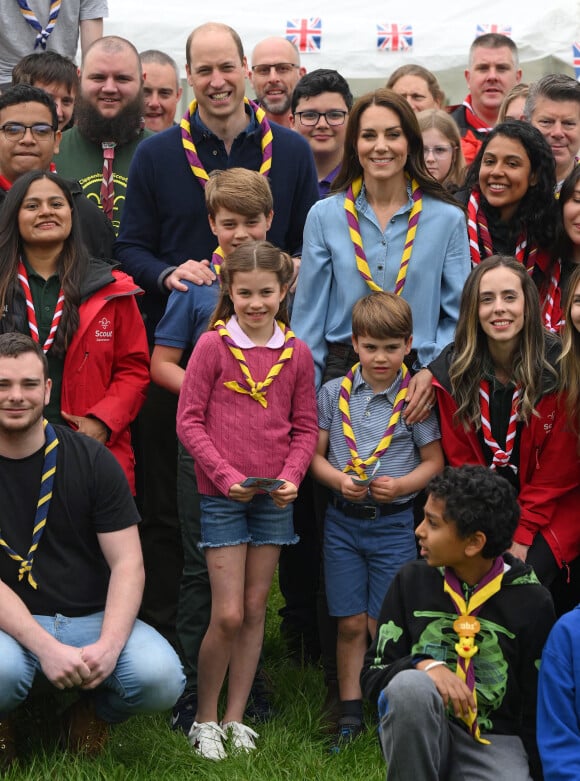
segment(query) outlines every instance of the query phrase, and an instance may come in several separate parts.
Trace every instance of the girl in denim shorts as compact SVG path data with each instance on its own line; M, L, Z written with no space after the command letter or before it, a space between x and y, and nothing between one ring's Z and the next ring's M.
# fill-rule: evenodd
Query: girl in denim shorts
M267 241L243 243L226 258L220 268L221 294L210 322L210 330L199 339L188 365L180 396L177 423L178 436L193 458L201 499L202 548L205 552L212 594L211 621L200 649L198 671L198 711L189 737L197 752L213 760L226 757L224 742L229 735L233 750L252 750L256 733L241 722L262 647L267 597L282 545L294 544L299 538L294 534L291 505L311 460L316 445L317 424L313 361L309 348L290 331L285 299L293 272L293 260ZM218 696L228 671L227 700L221 726L218 722Z

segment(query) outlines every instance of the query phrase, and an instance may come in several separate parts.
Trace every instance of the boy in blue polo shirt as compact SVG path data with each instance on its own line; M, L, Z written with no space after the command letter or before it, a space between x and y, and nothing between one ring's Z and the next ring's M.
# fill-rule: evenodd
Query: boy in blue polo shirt
M360 361L346 376L326 383L319 393L319 442L311 469L314 476L330 490L325 522L323 547L326 590L330 615L338 617L337 661L341 710L336 749L356 737L363 729L362 695L359 680L369 633L374 638L381 603L392 578L403 564L416 558L413 523L413 498L443 466L439 427L433 411L424 422L407 425L402 417L410 374L403 362L412 345L412 316L408 302L390 292L375 292L358 301L352 312L352 343Z

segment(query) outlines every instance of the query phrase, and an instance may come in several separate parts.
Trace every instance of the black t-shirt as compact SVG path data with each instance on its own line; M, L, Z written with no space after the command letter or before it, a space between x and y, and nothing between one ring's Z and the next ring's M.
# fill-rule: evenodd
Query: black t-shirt
M56 474L47 522L34 557L32 574L38 585L37 589L32 588L26 576L18 581L19 562L10 558L4 550L0 550L0 578L23 600L32 614L51 615L58 613L72 617L89 614L104 609L110 572L98 543L97 534L121 530L139 522L139 517L125 476L115 457L97 441L64 427L54 426L59 441ZM16 460L0 457L0 534L11 548L26 559L31 542L44 458L44 448L24 459Z

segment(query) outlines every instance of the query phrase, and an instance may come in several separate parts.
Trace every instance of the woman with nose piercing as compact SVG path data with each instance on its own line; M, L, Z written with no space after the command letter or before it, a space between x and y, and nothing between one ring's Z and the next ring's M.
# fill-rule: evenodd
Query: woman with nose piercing
M553 330L555 281L550 272L550 252L554 243L557 223L557 205L553 195L556 182L554 162L549 146L539 131L528 123L516 120L508 120L494 128L486 137L479 152L467 173L465 189L457 193L457 198L468 206L468 228L472 263L476 265L483 259L497 253L513 256L525 266L539 290L543 323L549 330Z
M117 458L124 470L131 489L135 493L134 457L131 443L130 426L144 401L149 379L149 357L144 326L135 298L142 292L129 276L117 270L110 262L89 258L83 242L71 194L65 180L51 173L35 170L20 176L5 197L0 218L0 333L17 331L29 335L43 346L52 382L51 397L43 413L50 423L66 425L105 444Z

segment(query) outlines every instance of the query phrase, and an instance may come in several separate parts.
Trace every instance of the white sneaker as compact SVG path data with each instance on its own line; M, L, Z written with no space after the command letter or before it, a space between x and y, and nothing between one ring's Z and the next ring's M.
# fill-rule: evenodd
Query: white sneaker
M222 728L214 721L198 723L194 721L189 733L188 739L194 750L200 755L211 760L218 761L226 758L226 753L224 747L224 742L226 739L226 735Z
M237 751L243 751L248 752L256 749L254 739L259 737L258 733L243 723L233 721L226 723L222 723L222 727L229 735L233 749Z

